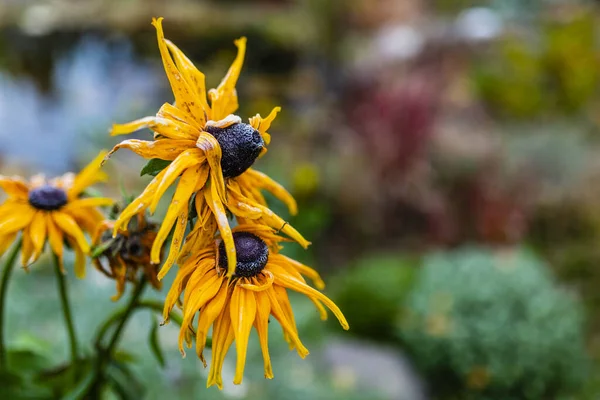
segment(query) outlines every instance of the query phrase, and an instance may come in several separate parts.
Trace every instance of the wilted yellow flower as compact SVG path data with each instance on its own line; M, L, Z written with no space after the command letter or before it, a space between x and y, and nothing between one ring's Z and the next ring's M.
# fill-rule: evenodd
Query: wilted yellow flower
M230 279L226 276L228 256L221 240L214 241L212 245L200 250L181 266L165 301L164 317L167 321L170 312L183 292L183 318L179 338L179 347L184 355L184 339L191 348L194 316L199 313L195 331L197 354L206 366L203 353L209 329L212 324L212 358L207 386L215 385L222 389L221 372L225 356L234 339L236 344L237 360L234 383L239 385L242 381L250 332L253 326L257 331L263 354L265 377L271 379L273 375L268 348L268 328L271 315L282 325L285 338L289 344L303 359L309 352L299 339L294 316L287 293L288 289L304 294L315 304L323 320L327 318L326 306L333 312L344 329L348 329L348 323L339 308L327 297L307 284L302 275L309 277L320 290L325 285L316 271L283 255L278 254L279 242L285 240L268 227L254 224L240 225L233 229L233 236L237 257L235 273Z
M92 233L104 217L96 208L112 204L113 200L108 198L82 197L82 193L88 186L106 179L106 174L98 170L107 152L102 152L76 176L72 172L47 181L43 175L33 176L29 183L18 177L10 177L0 176L0 186L8 196L7 200L0 205L0 254L1 256L15 239L18 233L22 231L22 266L26 267L38 259L48 239L53 252L58 257L62 269L63 246L65 239L74 250L76 258L75 272L78 277L85 276L85 256L90 250L83 232Z
M128 134L143 128L150 128L154 133L154 141L126 140L117 145L111 153L121 148L127 148L147 159L157 159L171 161L148 185L141 195L129 205L115 223L115 232L124 228L131 217L148 208L153 212L167 188L180 178L170 206L159 231L151 253L151 261L158 264L160 249L175 224L170 252L159 275L159 280L167 272L176 259L183 240L188 219L188 204L194 193L197 208L207 208L214 215L223 239L229 259L228 271L230 275L235 271L236 259L232 236L227 217L227 210L237 216L279 229L305 247L309 244L298 232L269 209L260 190L266 189L286 204L291 214L296 214L297 208L294 199L284 188L264 174L250 168L258 157L266 152L266 147L270 141L269 128L280 108L276 107L265 119L258 115L249 119L249 123L243 123L240 117L233 114L238 109L238 99L235 87L241 70L246 48L246 37L235 40L238 54L226 75L217 88L206 91L205 77L175 45L164 38L161 17L152 21L157 31L158 44L166 73L175 98L175 104L165 103L154 117L147 117L125 124L113 126L112 135Z
M148 221L145 217L144 213L140 213L129 221L127 230L119 230L117 236L113 238L114 221L108 220L103 221L98 227L92 241L94 246L92 253L94 264L98 270L110 278L115 280L117 292L111 299L117 301L123 294L126 281L135 282L140 279L138 277L140 269L144 276L152 285L156 289L161 289L161 282L157 279L158 264L152 264L150 260L150 250L157 234L157 225Z

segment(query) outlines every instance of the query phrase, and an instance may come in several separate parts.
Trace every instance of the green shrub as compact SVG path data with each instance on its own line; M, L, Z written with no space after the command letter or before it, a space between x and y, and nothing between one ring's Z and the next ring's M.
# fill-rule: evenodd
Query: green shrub
M586 370L581 307L571 296L556 287L550 274L543 263L531 253L524 251L495 252L481 249L466 249L448 253L440 253L426 258L415 285L405 303L406 310L399 324L400 335L415 361L425 374L432 393L442 398L479 399L554 399L575 387L584 375Z
M400 311L400 305L411 287L415 270L415 260L404 258L391 254L369 256L361 259L351 268L346 270L334 279L331 279L334 296L332 297L344 313L351 327L349 333L359 336L379 340L389 340L395 338L395 320Z

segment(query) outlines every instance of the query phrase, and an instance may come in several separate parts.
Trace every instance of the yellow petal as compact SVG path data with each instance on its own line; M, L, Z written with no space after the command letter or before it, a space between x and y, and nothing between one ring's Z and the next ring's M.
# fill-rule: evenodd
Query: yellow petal
M86 198L73 200L63 207L61 211L70 211L75 209L93 207L109 206L115 203L115 200L108 198L93 197L91 198Z
M47 227L46 229L47 222L46 213L43 211L38 211L33 218L30 225L29 229L29 233L33 245L34 255L34 262L39 257L43 249L46 239Z
M297 330L293 327L287 318L285 312L283 311L275 293L274 286L262 292L268 296L271 306L271 314L275 317L282 327L286 337L297 351L301 358L305 358L309 353L305 346L303 345L298 336Z
M228 292L227 280L222 280L222 282L217 293L202 309L199 315L198 320L196 334L196 352L198 356L203 362L205 368L207 363L204 360L203 354L209 329L218 316L225 312L224 309L226 303Z
M190 118L186 112L180 109L169 103L164 103L159 110L156 115L157 117L161 118L168 119L174 122L180 122L191 126L198 132L202 131L203 124L198 123L196 120ZM164 136L171 138L171 136L163 135Z
M178 47L169 40L165 40L166 43L172 54L178 69L184 76L187 82L191 84L191 86L195 91L196 96L204 112L204 115L196 115L197 119L200 125L203 125L210 117L210 108L207 102L207 95L205 85L205 75L194 66L194 65Z
M184 312L182 328L190 326L195 315L206 303L215 297L220 288L220 284L223 279L213 270L205 275L197 285L189 290L193 292L188 301L189 302L184 302ZM179 338L179 348L181 353L185 356L183 344L185 330L181 328ZM188 289L186 286L186 292Z
M153 199L158 187L162 181L168 169L163 169L147 186L141 194L126 207L115 222L113 230L113 236L116 236L120 228L121 229L125 230L130 219L134 216L145 210Z
M0 187L8 196L17 198L22 199L27 199L28 195L29 189L25 181L18 177L14 177L10 178L5 176L0 175Z
M191 140L173 139L168 139L152 141L147 141L135 139L130 139L121 142L114 147L109 154L109 156L121 148L127 148L143 158L150 159L156 158L164 160L173 160L182 152L190 148L195 148L195 141Z
M235 375L233 380L234 384L241 384L243 379L243 375L246 359L248 343L250 332L256 316L256 301L253 292L244 289L236 285L233 290L230 305L230 314L232 326L235 337L237 358Z
M216 189L211 180L207 181L207 187L204 191L205 199L207 203L214 215L219 228L219 232L224 243L228 262L228 271L227 276L231 277L234 274L237 263L236 252L231 229L229 223L225 210L216 192Z
M199 134L199 130L185 121L181 121L165 118L149 116L123 124L113 124L110 134L113 136L128 134L144 128L148 128L155 132L159 136L176 140L196 140Z
M198 98L195 94L195 92L190 83L186 81L185 77L177 68L169 52L163 33L162 23L163 17L157 19L153 19L152 24L156 29L158 44L165 71L171 86L176 102L176 107L182 109L192 118L199 122L204 115L204 111L201 106Z
M103 150L97 155L95 159L90 162L75 178L72 186L68 189L67 194L69 199L75 199L83 190L97 182L107 180L107 175L103 172L99 170L107 153L107 152Z
M11 213L4 218L0 221L0 235L4 235L12 233L20 230L24 228L29 225L35 214L36 210L32 207L28 205L23 205L19 204L11 207Z
M209 92L209 97L211 98L212 116L212 120L219 120L230 114L234 113L238 107L237 93L235 87L242 68L246 49L246 38L242 37L234 41L238 51L237 55L226 75L216 89Z
M46 213L46 224L48 232L48 239L51 248L53 252L59 260L61 269L64 273L62 262L63 248L63 234L61 230L56 226L52 217L52 213Z
M21 257L21 261L23 268L27 268L31 264L32 260L33 250L33 244L29 233L29 229L25 229L22 234L23 242L22 240Z
M222 311L215 322L213 330L212 353L212 360L207 382L207 388L215 384L216 384L220 390L223 387L221 374L222 368L226 354L234 339L234 333L232 329L230 316L228 311L229 305L226 303Z
M67 241L68 241L75 254L75 259L74 270L76 277L81 279L85 278L86 274L86 255L76 241L69 237L67 237Z
M312 280L317 289L322 290L325 288L325 284L317 271L286 256L281 254L277 254L274 258L275 260L279 259L284 263L282 264L288 263L300 273L306 276Z
M291 215L297 215L297 203L291 194L282 186L263 173L249 168L243 176L245 177L246 175L250 178L252 185L258 188L267 190L286 205Z
M276 116L282 109L279 107L275 107L268 116L264 119L258 114L254 117L250 118L250 125L255 129L259 131L267 147L270 143L271 137L267 132Z
M343 314L336 304L323 294L307 285L291 275L284 269L274 264L268 264L267 269L274 273L275 279L275 284L285 287L303 294L309 297L314 298L324 303L334 314L344 329L348 330L349 326Z
M202 164L205 159L204 155L197 147L192 149L189 149L181 153L168 167L164 169L165 173L159 183L150 206L150 212L154 213L160 199L169 186L186 170L196 165Z
M188 216L188 204L191 197L197 181L201 176L200 171L201 165L187 169L182 175L172 200L170 206L158 232L151 250L151 262L156 264L160 263L160 259L162 247L177 218L177 223L171 244L168 257L157 277L161 280L171 267L177 256L181 247L185 233Z
M257 305L255 322L253 323L258 335L264 362L264 376L268 379L272 379L274 375L273 374L271 362L268 347L268 338L269 318L271 311L271 305L267 294L263 293L255 293L256 305Z
M17 233L11 233L13 234L1 235L0 236L0 257L2 256L7 249L14 241L16 237Z
M220 146L215 137L203 131L200 135L196 144L198 148L204 151L207 160L210 167L210 174L212 181L216 186L217 192L222 202L226 202L225 185L224 179L221 167L221 157L222 155Z
M54 222L59 229L72 238L73 238L82 251L87 254L89 251L89 246L81 229L70 215L59 211L56 211L51 213Z

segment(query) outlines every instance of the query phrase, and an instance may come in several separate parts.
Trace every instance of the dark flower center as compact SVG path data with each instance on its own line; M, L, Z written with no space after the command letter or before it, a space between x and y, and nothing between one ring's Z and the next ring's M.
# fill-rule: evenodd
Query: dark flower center
M264 241L255 235L247 232L235 232L233 235L237 258L237 262L235 272L235 277L245 277L247 278L255 276L263 270L268 260L268 248ZM227 268L227 257L224 242L221 242L219 249L219 266L226 270Z
M28 201L35 208L48 211L57 210L59 209L67 203L67 196L65 191L59 188L49 185L44 185L29 191Z
M253 128L249 124L241 123L237 123L224 128L220 128L212 126L208 126L204 129L216 138L221 148L222 153L221 166L224 177L229 178L237 177L247 170L255 161L264 146L264 142L259 132Z

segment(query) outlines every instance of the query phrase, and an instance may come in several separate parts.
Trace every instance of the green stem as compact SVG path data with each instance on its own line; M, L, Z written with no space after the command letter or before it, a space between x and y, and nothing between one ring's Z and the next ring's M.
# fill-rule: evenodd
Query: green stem
M143 277L142 277L135 288L135 290L131 297L129 302L126 307L122 315L122 317L113 334L110 340L108 345L105 350L105 353L110 360L110 358L115 348L129 318L133 313L138 303L139 299L143 292L146 286L147 280Z
M2 273L0 288L0 370L6 370L6 352L4 332L4 328L6 304L6 295L8 287L8 282L15 263L16 258L21 247L22 239L19 239L15 244L5 263Z
M61 303L65 324L69 338L72 365L75 366L78 362L78 345L76 333L74 327L70 304L68 297L65 275L63 274L59 258L56 254L53 253L56 277L58 285Z
M94 341L96 348L100 348L104 336L115 322L122 320L127 311L127 307L123 307L111 315L99 328ZM153 300L140 300L135 307L137 309L148 309L162 313L163 307L161 302ZM182 324L182 316L174 312L171 312L170 319L179 326Z

